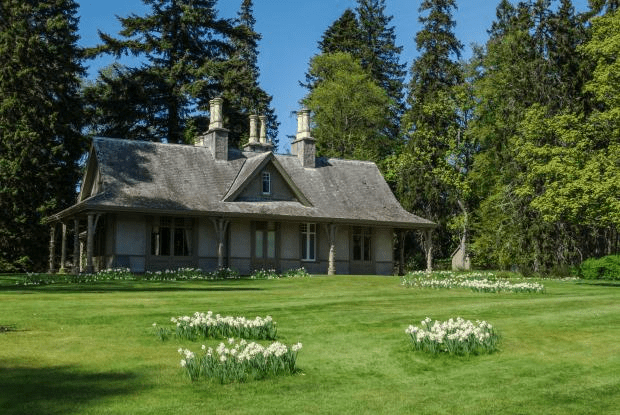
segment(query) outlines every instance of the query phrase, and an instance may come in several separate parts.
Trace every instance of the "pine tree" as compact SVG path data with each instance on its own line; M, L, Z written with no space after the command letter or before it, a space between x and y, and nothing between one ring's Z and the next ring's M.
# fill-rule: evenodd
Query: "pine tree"
M45 216L72 204L75 199L75 188L79 175L78 161L85 149L85 142L81 134L81 106L79 94L80 78L85 72L81 64L81 53L77 45L78 31L77 4L71 0L38 1L0 0L0 270L8 271L16 269L42 270L47 256L48 228L41 222Z
M456 60L460 57L462 46L453 33L455 23L452 17L452 10L456 8L455 0L424 0L419 8L420 16L419 20L423 27L415 36L416 44L421 55L411 65L411 79L408 90L408 103L410 107L403 117L402 128L407 141L404 149L394 163L396 167L397 192L404 207L415 213L438 222L440 226L435 238L441 256L450 255L451 236L447 228L450 218L459 213L459 203L465 209L461 176L469 169L469 159L464 131L464 112L460 109L465 103L458 91L463 82L462 68Z
M400 129L400 119L404 107L403 100L404 78L406 73L405 64L400 63L401 46L396 46L396 40L395 27L389 25L393 17L385 14L385 0L358 0L356 10L359 22L362 40L361 63L363 68L367 69L379 86L385 90L391 102L390 111L390 125L385 133L395 142L394 146L398 145Z
M255 31L255 22L252 0L243 0L241 7L237 15L235 28L239 35L232 39L233 51L230 57L223 67L225 68L222 78L223 96L226 100L225 115L228 119L228 127L231 131L229 138L232 142L241 143L247 142L249 135L248 115L253 114L267 115L267 135L277 148L277 133L279 124L274 109L270 106L272 99L259 85L258 79L260 75L258 64L258 43L261 39L261 35Z
M233 128L229 140L230 146L238 146L243 132L239 125L247 126L246 113L261 109L269 115L272 136L277 133L277 124L273 110L269 108L270 97L257 86L258 70L256 64L256 42L261 38L253 29L252 2L244 0L236 26L233 21L219 18L215 6L216 0L142 0L151 7L150 13L143 17L134 15L119 19L123 28L118 39L100 32L103 44L92 50L91 55L112 54L119 58L126 53L137 56L146 61L139 67L131 67L115 72L114 77L102 73L94 89L86 92L92 107L99 107L94 123L104 121L104 125L125 126L129 123L140 126L129 132L137 138L180 143L191 143L196 135L204 131L209 124L206 115L209 100L217 96L225 96L227 125ZM121 113L113 108L129 108L130 113ZM136 119L130 120L128 115L136 115ZM134 91L136 95L129 95L126 91Z
M363 46L362 34L359 22L354 12L350 9L346 9L343 13L340 18L335 21L325 32L319 42L319 48L321 53L332 53L341 52L348 53L355 57L361 57Z

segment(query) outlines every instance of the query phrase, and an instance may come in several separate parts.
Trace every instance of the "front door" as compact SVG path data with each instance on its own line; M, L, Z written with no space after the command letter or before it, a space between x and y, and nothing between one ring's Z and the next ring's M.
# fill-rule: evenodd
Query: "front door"
M265 270L274 270L279 271L279 224L274 222L255 222L253 225L252 253L252 268L256 270L264 269Z

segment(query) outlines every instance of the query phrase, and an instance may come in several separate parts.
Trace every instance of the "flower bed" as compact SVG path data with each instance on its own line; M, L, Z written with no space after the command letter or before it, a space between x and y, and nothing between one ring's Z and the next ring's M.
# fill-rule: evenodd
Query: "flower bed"
M266 270L264 269L254 270L250 276L250 279L270 279L293 278L305 278L310 276L303 266L297 269L291 269L281 274L278 274L275 269L270 269Z
M476 321L475 324L468 320L465 320L459 317L456 319L450 319L444 322L436 320L434 321L428 317L421 321L421 327L410 325L405 332L410 335L414 349L427 352L433 354L447 353L451 355L465 355L486 353L490 353L496 350L499 338L492 325L484 321Z
M230 349L222 342L215 350L202 345L202 355L197 355L188 349L179 348L178 352L184 357L180 363L192 381L202 377L215 379L221 383L241 382L279 375L288 375L296 372L296 364L297 352L302 348L302 344L298 343L289 347L279 342L275 342L266 347L254 342L249 343L245 340L236 341L232 337L229 341Z
M497 279L493 273L488 272L484 273L480 272L472 273L456 273L449 271L441 271L430 274L423 272L411 272L401 278L401 285L408 287L419 288L468 288L476 292L490 292L494 293L503 292L528 293L545 293L545 287L540 283L528 281L510 281L502 279Z
M272 340L276 338L277 331L276 324L270 315L263 318L258 316L253 320L242 317L238 317L228 316L224 317L219 314L214 315L212 311L206 313L195 312L193 316L186 316L172 317L170 321L176 325L175 334L177 338L194 341L200 338L222 338L239 337L247 339L263 339ZM166 336L165 332L166 328L159 328L155 323L154 325L156 332L163 341Z

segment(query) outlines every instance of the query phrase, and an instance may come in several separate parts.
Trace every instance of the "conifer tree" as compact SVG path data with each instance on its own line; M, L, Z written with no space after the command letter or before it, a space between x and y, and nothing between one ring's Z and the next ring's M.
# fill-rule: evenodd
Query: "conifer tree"
M272 136L278 131L274 111L268 107L271 98L257 86L256 43L261 37L253 30L252 1L243 1L238 22L217 17L216 0L142 0L152 8L147 15L119 18L122 28L119 39L100 32L103 44L90 51L93 56L105 53L119 57L130 54L145 60L141 66L125 68L112 76L102 73L94 89L85 91L93 107L99 108L93 124L104 121L104 125L123 126L138 125L130 131L131 138L182 143L191 143L196 135L204 131L208 125L206 114L209 100L217 96L225 96L227 125L233 127L229 140L230 146L238 146L243 132L238 126L240 121L249 130L245 114L261 109L269 115ZM129 112L121 112L115 109L128 108Z
M261 39L261 35L255 31L255 21L252 0L243 0L235 22L235 29L240 35L232 39L233 51L230 57L223 67L222 80L223 96L226 100L225 115L228 119L228 127L231 131L230 137L231 141L242 143L246 142L249 134L248 118L250 114L267 115L267 136L277 148L277 133L279 124L274 109L270 106L272 99L259 85L258 81L260 74L258 63L258 43Z
M462 192L463 175L469 168L469 156L466 152L463 112L459 108L463 105L457 89L463 82L462 68L456 60L460 57L462 45L453 33L455 23L452 17L452 10L456 8L455 0L424 0L419 9L422 28L415 36L419 56L412 64L408 95L409 108L403 118L402 126L406 141L405 148L396 160L392 169L396 171L397 191L405 207L415 213L438 222L441 226L435 234L440 256L449 256L451 238L447 228L448 222L459 210L459 202L465 208Z
M78 31L77 4L71 0L36 1L0 0L0 271L21 270L43 270L47 255L48 227L43 225L42 220L45 216L68 206L75 202L75 188L79 174L78 161L85 149L85 142L81 134L81 105L79 96L80 78L85 72L81 64L81 53L77 45Z
M361 60L362 67L368 70L377 84L385 90L391 102L390 111L390 124L386 133L394 142L394 146L398 145L399 139L400 118L404 107L403 100L404 78L406 73L405 64L400 64L400 55L403 46L396 46L396 40L395 27L389 25L393 17L385 14L385 0L358 0L356 10L358 17L362 41Z

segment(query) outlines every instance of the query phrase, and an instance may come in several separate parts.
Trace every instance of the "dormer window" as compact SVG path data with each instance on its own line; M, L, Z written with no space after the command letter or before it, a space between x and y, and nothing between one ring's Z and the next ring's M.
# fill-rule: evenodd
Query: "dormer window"
M267 195L271 194L271 177L269 172L263 172L262 175L262 194Z

